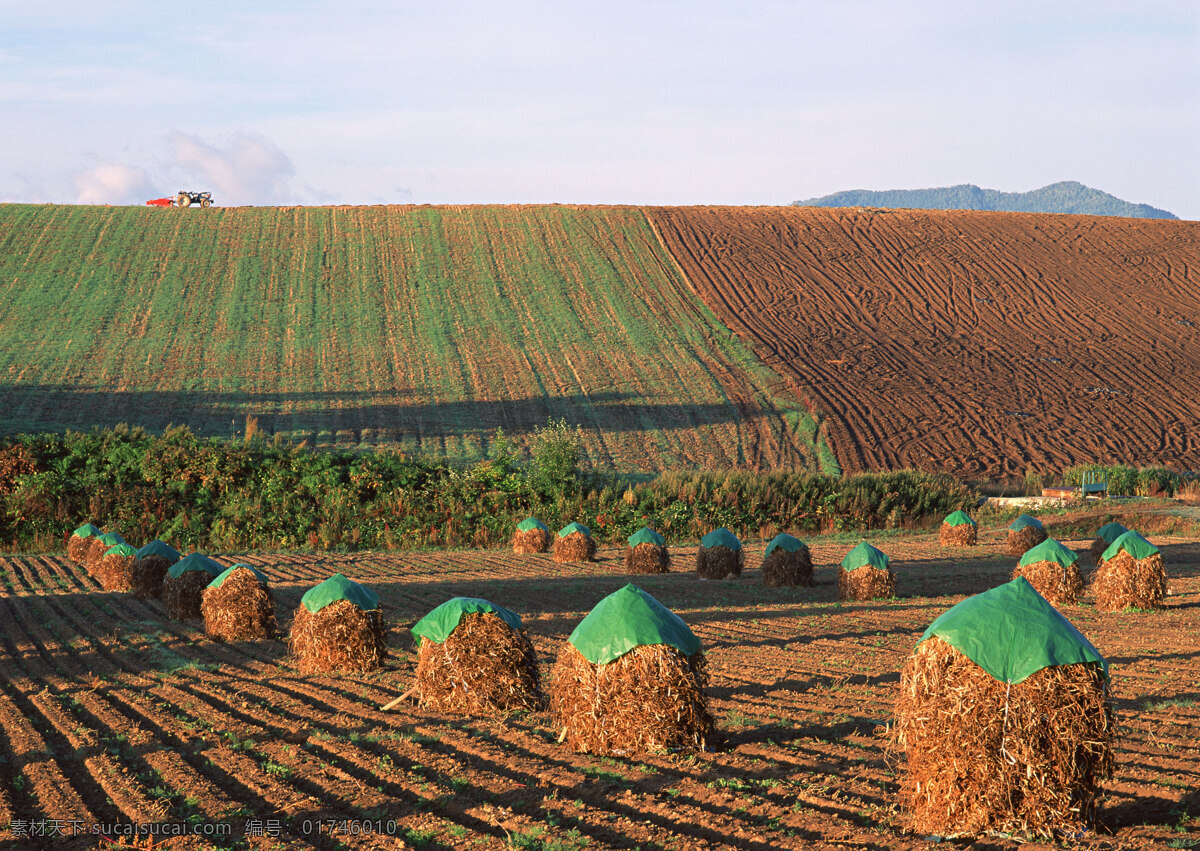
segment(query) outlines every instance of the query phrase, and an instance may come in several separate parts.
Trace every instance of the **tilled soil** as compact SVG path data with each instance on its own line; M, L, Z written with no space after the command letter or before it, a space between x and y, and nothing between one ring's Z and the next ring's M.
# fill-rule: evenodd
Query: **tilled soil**
M237 554L270 576L283 629L306 589L337 570L379 592L389 627L389 660L381 673L301 677L285 657L283 641L219 643L204 637L201 624L170 621L160 603L107 592L64 557L26 556L0 559L0 725L0 842L45 848L149 847L148 838L103 841L100 834L142 825L196 833L165 838L157 848L426 848L924 848L926 840L902 833L894 802L899 764L884 751L886 729L903 661L928 623L963 597L1007 581L1016 560L1004 554L1004 529L981 528L979 548L941 548L934 534L881 536L871 539L893 559L897 599L838 605L836 565L857 540L810 539L816 586L765 588L760 573L762 542L748 545L746 572L737 580L699 581L692 570L632 577L624 574L621 549L601 550L596 564L555 564L550 555L480 552L326 555ZM386 713L379 708L412 686L416 657L408 627L451 595L481 596L523 614L545 678L561 643L593 604L633 580L683 617L702 640L713 680L709 691L720 740L713 752L617 758L582 757L560 745L547 713L465 719L423 711L406 702ZM1187 847L1200 833L1200 538L1150 536L1164 553L1173 591L1163 612L1100 614L1085 600L1062 610L1110 659L1120 727L1117 774L1105 787L1101 832L1078 839L1085 847ZM693 565L696 548L678 547L673 564ZM1014 839L989 837L980 847L1016 848ZM1065 542L1084 551L1091 537Z

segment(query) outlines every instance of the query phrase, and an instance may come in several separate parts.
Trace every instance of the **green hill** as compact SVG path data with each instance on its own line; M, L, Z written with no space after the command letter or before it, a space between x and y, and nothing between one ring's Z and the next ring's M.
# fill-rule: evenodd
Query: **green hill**
M1039 189L1022 193L1003 192L966 184L940 188L883 191L851 190L793 203L794 206L837 207L872 207L906 209L1006 211L1175 219L1176 215L1145 204L1134 204L1074 181L1065 181L1048 185Z

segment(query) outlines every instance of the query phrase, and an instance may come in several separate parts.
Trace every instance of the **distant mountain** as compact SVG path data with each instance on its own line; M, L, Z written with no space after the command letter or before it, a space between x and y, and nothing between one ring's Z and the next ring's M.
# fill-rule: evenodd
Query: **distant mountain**
M875 191L855 190L840 192L818 198L794 202L793 206L839 207L872 207L914 209L1007 211L1076 214L1147 218L1176 219L1175 214L1144 204L1134 204L1074 181L1062 181L1029 192L1013 193L986 189L970 184L928 189Z

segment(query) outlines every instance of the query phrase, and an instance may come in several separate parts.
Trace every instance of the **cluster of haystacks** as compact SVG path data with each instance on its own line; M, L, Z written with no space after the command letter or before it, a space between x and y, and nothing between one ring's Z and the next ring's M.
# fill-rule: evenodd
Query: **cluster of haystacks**
M542 709L543 703L535 652L518 615L505 608L479 598L456 597L437 607L411 627L418 645L415 693L420 704L433 710L462 714L489 714L523 710L536 711Z
M1102 526L1098 529L1096 538L1090 544L1089 551L1094 564L1099 566L1102 562L1104 552L1122 535L1131 530L1118 522L1111 522Z
M744 554L742 543L734 534L724 527L720 527L703 536L697 555L696 568L699 579L722 579L728 576L740 576L744 563Z
M289 650L302 674L324 673L338 670L350 672L368 671L381 667L386 656L386 635L377 594L338 573L307 591L296 610L289 636Z
M587 526L577 522L572 522L558 532L553 544L553 560L560 563L593 561L597 550L597 546Z
M91 523L85 523L71 532L67 538L67 553L69 558L78 564L85 564L89 547L92 539L104 534L101 529Z
M1115 717L1106 661L1082 634L1022 577L961 602L937 618L926 631L903 671L892 727L893 747L905 754L907 764L898 792L907 828L921 835L947 836L976 835L989 831L1050 836L1062 832L1074 833L1093 825L1101 780L1113 776Z
M1080 556L1053 538L1048 539L1023 553L1012 575L1012 579L1023 577L1053 606L1076 604L1082 592L1084 584L1078 563Z
M127 543L119 533L113 532L107 532L87 539L88 543L87 549L84 559L84 565L89 576L100 580L101 563L106 552L113 547L119 544Z
M847 554L842 561L839 573L839 599L843 601L876 599L893 597L895 590L895 576L890 567L890 560L888 556L867 542L863 540Z
M603 599L574 630L560 652L552 672L550 707L556 724L569 746L582 753L621 754L704 749L714 727L704 690L708 681L705 657L698 639L680 618L639 587L630 584Z
M264 573L248 565L238 563L223 571L203 589L200 607L205 626L206 635L217 640L235 641L273 638L277 632L274 600Z
M106 591L127 592L132 589L138 550L126 543L120 543L106 550L96 570L96 577Z
M1007 542L1007 551L1009 555L1021 556L1029 549L1046 540L1048 536L1040 520L1029 515L1022 514L1008 527Z
M1101 561L1092 578L1091 589L1098 610L1108 612L1122 611L1128 608L1143 609L1162 609L1167 591L1167 579L1162 558L1158 549L1135 531L1129 530L1117 538L1102 554Z
M204 591L211 582L224 571L225 567L202 553L193 553L170 566L162 583L162 601L169 616L174 619L181 620L202 619L201 605Z
M942 546L953 547L967 547L976 546L978 542L977 523L963 511L959 510L952 513L945 518L939 530L939 542Z
M162 597L164 579L170 567L180 561L182 555L173 547L157 539L145 545L136 552L136 562L133 572L131 593L139 599L158 599Z
M670 555L663 537L655 531L647 527L643 527L628 538L624 558L625 568L631 574L658 574L670 572Z
M764 585L770 587L795 586L809 586L813 584L813 568L810 550L804 542L787 533L781 533L770 541L765 549L762 569Z
M550 548L551 537L549 528L536 518L531 516L520 522L517 526L512 539L512 551L521 554L544 553Z

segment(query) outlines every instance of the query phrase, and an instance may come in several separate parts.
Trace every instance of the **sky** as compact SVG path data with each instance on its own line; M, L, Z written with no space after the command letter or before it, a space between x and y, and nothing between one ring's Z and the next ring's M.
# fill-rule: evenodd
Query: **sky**
M712 2L705 0L574 0L461 2L457 0L247 0L182 3L160 0L0 1L0 202L136 204L183 189L212 191L218 205L463 203L783 204L849 189L908 189L969 183L1013 193L1068 179L1190 219L1200 219L1200 3L1193 0L973 2L815 0Z

